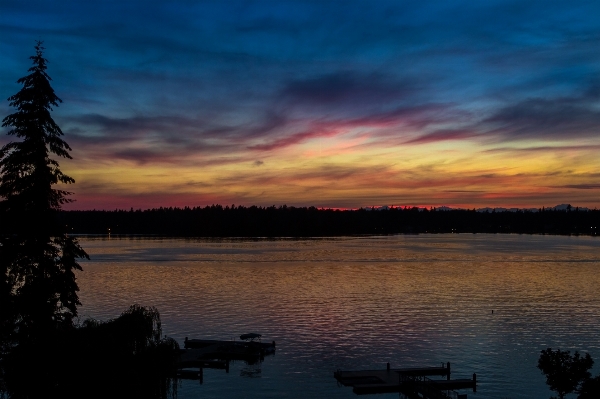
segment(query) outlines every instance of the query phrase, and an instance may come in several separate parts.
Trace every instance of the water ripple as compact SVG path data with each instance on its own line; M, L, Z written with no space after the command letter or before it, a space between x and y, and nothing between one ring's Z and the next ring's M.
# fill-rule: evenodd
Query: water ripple
M383 368L388 361L395 366L435 365L448 361L453 363L453 378L464 378L478 373L478 398L523 398L551 396L536 365L540 350L548 347L589 351L595 359L600 359L600 339L597 328L600 323L600 250L600 240L588 237L519 236L513 235L424 235L391 237L288 240L81 239L82 244L92 258L78 275L82 315L103 319L115 317L132 303L155 306L161 311L164 333L181 341L185 336L232 340L242 332L262 332L264 339L277 341L277 353L258 366L235 362L229 375L217 370L206 370L204 385L185 380L179 390L179 398L274 397L319 397L354 398L350 388L338 387L331 373L336 369Z

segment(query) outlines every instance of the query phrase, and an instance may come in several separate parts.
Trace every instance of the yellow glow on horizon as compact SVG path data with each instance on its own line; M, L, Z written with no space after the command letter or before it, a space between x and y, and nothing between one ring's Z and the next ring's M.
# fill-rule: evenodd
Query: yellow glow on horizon
M574 190L567 187L591 185L596 182L600 163L593 148L580 147L567 149L532 143L510 148L462 140L413 145L383 145L375 143L360 135L346 139L343 135L314 139L278 150L232 154L228 157L206 155L201 158L183 158L177 162L143 163L114 159L100 162L74 160L62 163L64 172L76 178L77 184L67 189L75 192L81 207L93 196L114 197L114 204L128 203L122 207L145 207L134 202L151 203L168 201L171 197L191 206L202 205L215 201L247 205L284 204L300 206L307 205L356 208L363 206L398 204L420 204L431 206L495 207L499 206L540 207L568 201L581 206L596 206L596 190ZM83 153L79 159L86 159Z

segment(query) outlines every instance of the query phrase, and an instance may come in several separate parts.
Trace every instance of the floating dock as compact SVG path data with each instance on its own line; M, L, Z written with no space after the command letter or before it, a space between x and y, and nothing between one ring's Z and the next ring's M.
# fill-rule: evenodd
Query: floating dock
M208 359L204 357L206 355L202 352L197 350L181 350L178 365L178 369L189 368L202 368L223 369L228 370L229 366L229 360L220 360Z
M214 347L229 348L233 346L243 347L266 354L273 353L276 348L275 342L265 343L258 341L232 341L213 340L191 339L186 338L184 342L184 349L205 349L209 347Z
M242 340L233 340L229 341L213 340L191 339L185 338L184 345L184 349L181 350L178 364L178 377L183 378L200 379L202 382L203 368L224 369L229 373L229 362L232 360L242 360L249 364L253 364L261 362L264 358L264 356L275 352L275 342L267 343L260 342L260 334L245 334L241 336ZM199 371L189 370L191 368L199 369Z
M185 352L191 353L187 357L194 356L198 359L242 360L251 364L261 360L266 355L274 353L276 348L274 341L270 343L263 343L259 341L244 341L240 340L230 341L191 339L186 338L184 342Z
M476 375L474 374L472 379L464 379L450 380L450 363L437 367L407 368L390 368L388 362L388 367L382 370L336 371L333 376L344 386L352 386L354 394L366 394L400 392L412 398L439 399L459 399L466 398L466 394L459 394L453 390L460 389L472 389L476 393ZM446 377L446 380L435 380L428 378L434 376Z

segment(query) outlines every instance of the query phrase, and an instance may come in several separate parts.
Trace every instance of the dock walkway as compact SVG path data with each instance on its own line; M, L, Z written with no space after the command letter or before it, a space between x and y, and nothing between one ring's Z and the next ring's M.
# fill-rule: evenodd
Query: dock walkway
M228 341L214 340L188 339L187 336L184 342L184 349L181 350L177 367L180 378L200 378L202 381L202 372L203 368L224 369L229 373L229 362L233 360L242 360L249 364L253 364L261 362L265 356L275 352L275 342L267 343L263 343L258 340L232 340ZM199 372L188 370L191 368L198 368ZM261 336L257 334L249 334L252 336Z
M476 392L476 376L472 379L466 379L450 380L450 363L441 367L403 368L390 368L388 363L387 369L381 370L335 371L334 376L342 385L353 387L353 392L357 394L367 394L397 392L402 392L414 397L433 399L466 398L466 395L459 395L450 391L457 389L472 389ZM436 376L446 377L446 380L432 380L427 377Z

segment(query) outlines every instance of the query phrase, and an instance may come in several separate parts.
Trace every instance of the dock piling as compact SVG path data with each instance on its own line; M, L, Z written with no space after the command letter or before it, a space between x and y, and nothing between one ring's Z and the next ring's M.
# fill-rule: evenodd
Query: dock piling
M390 371L390 364L391 363L387 362L387 371Z
M447 362L447 370L448 368L447 375L447 379L449 382L450 378L450 375L451 371L450 362Z
M473 375L473 392L476 392L476 383L477 379L476 374L475 372Z

